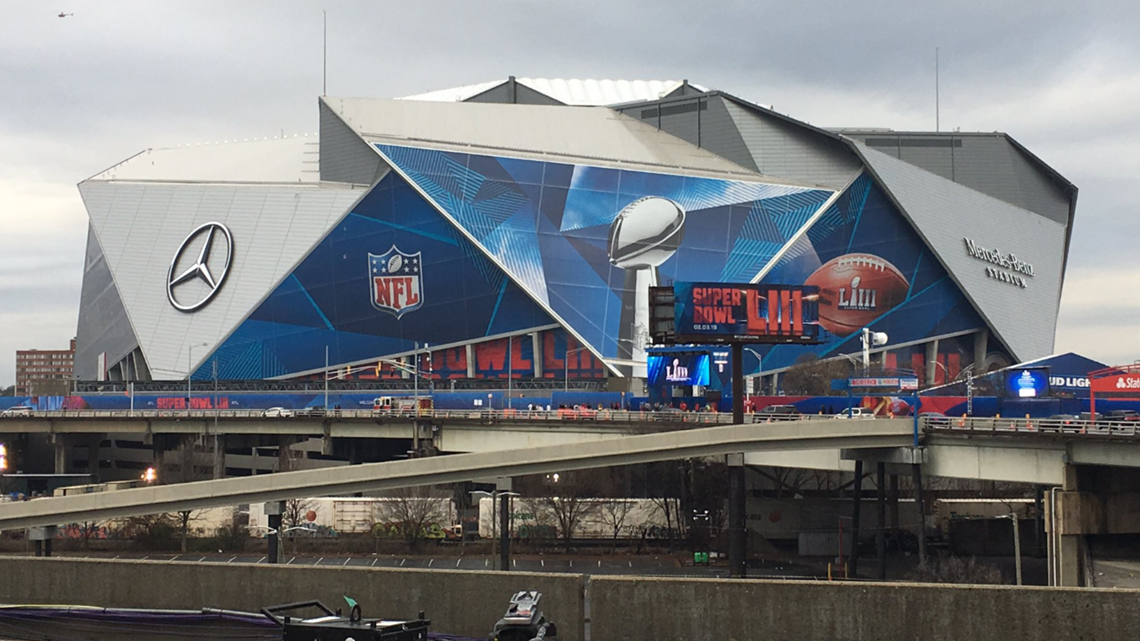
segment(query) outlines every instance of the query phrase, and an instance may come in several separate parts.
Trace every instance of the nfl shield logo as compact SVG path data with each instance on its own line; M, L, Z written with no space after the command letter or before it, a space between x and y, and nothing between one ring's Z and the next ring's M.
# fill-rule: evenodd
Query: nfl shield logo
M419 309L423 303L421 274L421 253L404 253L394 246L382 255L368 254L370 282L372 286L371 299L373 305L376 309L394 314L399 319L406 313Z

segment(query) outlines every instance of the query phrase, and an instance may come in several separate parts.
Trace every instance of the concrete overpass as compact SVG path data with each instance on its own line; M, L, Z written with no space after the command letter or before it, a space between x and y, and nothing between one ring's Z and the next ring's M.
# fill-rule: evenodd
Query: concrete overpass
M161 486L0 504L0 531L154 513L181 511L308 496L325 496L450 483L485 478L505 477L757 451L781 452L835 449L884 449L905 447L913 442L914 420L839 421L823 419L697 428L598 441L423 458Z

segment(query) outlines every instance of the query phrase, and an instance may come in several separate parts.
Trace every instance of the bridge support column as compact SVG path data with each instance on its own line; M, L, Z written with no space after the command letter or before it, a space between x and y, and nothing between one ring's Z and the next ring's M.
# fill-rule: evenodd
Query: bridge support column
M50 438L53 446L54 462L54 474L64 474L68 473L68 461L69 459L68 452L71 445L71 439L62 434L55 434Z
M512 497L511 488L511 478L499 478L496 482L496 490L499 495L500 518L499 533L500 538L499 563L501 571L510 571L510 529L511 501Z
M285 509L285 502L281 501L272 501L264 503L264 510L267 517L267 525L269 529L268 540L267 562L276 564L281 562L282 552L280 542L280 534L282 527L282 516Z
M293 461L291 453L291 447L297 441L297 437L290 435L278 435L278 463L277 472L287 472L293 470Z
M730 577L745 577L747 573L746 558L747 554L746 509L746 472L743 453L736 453L725 456L728 467L728 495L729 529L728 548ZM744 423L743 349L741 343L732 343L731 348L732 374L733 423L738 425Z
M861 500L864 463L861 459L855 461L854 481L852 489L852 541L850 557L850 575L855 578L858 574L859 542L861 519Z
M889 475L889 484L887 501L888 505L890 529L898 541L899 521L899 478L898 474L893 473Z
M747 573L746 560L747 551L746 542L746 493L745 489L746 471L743 454L730 454L726 456L728 476L729 527L728 548L730 577L745 577Z
M920 464L912 464L912 472L914 499L918 520L919 528L918 537L919 563L920 567L925 566L927 558L926 549L926 537L925 510L923 496L922 469Z
M886 543L887 513L886 506L887 500L885 462L878 462L876 466L877 514L877 523L878 527L876 531L877 577L880 581L885 581L887 572L886 561Z
M100 447L102 439L102 435L93 435L91 440L88 444L88 470L92 477L94 482L99 482L100 478Z
M224 435L219 434L215 434L213 448L213 479L221 479L225 477L226 461L226 440Z

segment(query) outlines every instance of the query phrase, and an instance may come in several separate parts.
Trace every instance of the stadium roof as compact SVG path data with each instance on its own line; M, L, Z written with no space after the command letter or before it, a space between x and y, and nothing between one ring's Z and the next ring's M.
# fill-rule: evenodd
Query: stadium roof
M603 107L579 107L486 103L415 102L399 100L324 97L321 101L367 142L455 149L468 152L563 161L670 172L685 171L746 180L761 180L761 175L654 127ZM766 183L799 184L763 176Z
M707 91L704 87L689 84L684 80L631 80L516 78L504 79L428 92L399 98L403 100L456 102L470 100L482 94L514 81L523 86L538 92L563 104L575 106L601 106L660 99L687 85L700 92Z
M317 158L319 143L316 134L299 137L227 142L145 150L93 176L87 180L108 180L217 183L320 183Z

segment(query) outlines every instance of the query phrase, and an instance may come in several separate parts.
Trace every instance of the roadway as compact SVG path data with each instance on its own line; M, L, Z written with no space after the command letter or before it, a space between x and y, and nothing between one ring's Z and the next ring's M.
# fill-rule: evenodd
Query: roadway
M881 449L904 448L913 443L915 423L907 419L849 421L822 419L696 428L578 443L461 454L159 486L0 504L0 531L162 512L173 512L309 496L330 496L503 477L508 477L750 452L874 448Z

